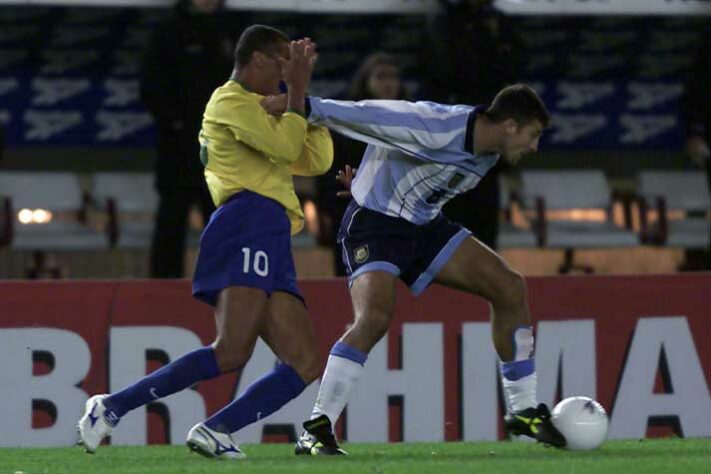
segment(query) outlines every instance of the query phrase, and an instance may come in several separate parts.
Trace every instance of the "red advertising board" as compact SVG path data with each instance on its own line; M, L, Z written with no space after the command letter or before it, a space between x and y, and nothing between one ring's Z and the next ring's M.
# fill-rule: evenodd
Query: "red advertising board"
M664 434L672 430L684 436L711 436L711 401L708 389L711 367L711 274L694 275L541 277L528 279L530 304L536 328L540 398L550 403L562 397L581 394L596 397L611 413L610 436L623 438ZM86 396L111 390L111 380L130 380L131 368L123 364L138 351L147 372L176 355L183 340L186 347L210 344L215 333L211 308L191 298L188 281L122 281L114 282L0 282L0 396L12 401L1 416L27 428L19 440L0 429L0 446L61 444L73 436L73 424ZM383 346L383 359L372 352L365 369L374 371L362 381L373 389L356 396L369 397L371 406L384 396L388 416L349 416L342 434L353 441L381 441L373 424L382 423L389 440L426 440L491 439L501 435L499 422L501 411L491 345L484 336L489 318L487 302L462 293L435 286L416 299L403 287L399 288L397 316ZM353 317L345 283L341 280L300 282L318 333L323 359ZM249 364L241 378L233 374L200 384L187 407L199 406L193 418L218 410L249 382ZM179 442L162 421L159 410L149 410L145 439L138 435L124 437L137 442ZM315 393L312 389L298 405L302 413L283 415L280 421L304 418ZM169 411L168 418L177 423L178 408ZM349 406L347 414L361 409L355 403ZM259 441L264 432L251 437Z

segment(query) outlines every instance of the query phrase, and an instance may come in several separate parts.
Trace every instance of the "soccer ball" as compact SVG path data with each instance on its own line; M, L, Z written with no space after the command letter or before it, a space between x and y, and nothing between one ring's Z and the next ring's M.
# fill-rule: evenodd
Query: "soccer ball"
M551 422L566 440L566 448L573 450L591 450L600 446L606 437L608 426L608 416L601 404L591 398L582 396L575 396L563 400L556 405L551 414Z

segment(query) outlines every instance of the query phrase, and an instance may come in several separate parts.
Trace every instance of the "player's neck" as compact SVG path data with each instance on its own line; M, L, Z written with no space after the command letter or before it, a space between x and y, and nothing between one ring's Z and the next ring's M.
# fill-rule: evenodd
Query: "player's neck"
M499 127L488 119L484 114L477 114L475 123L473 129L473 148L475 153L479 154L500 153L501 151L500 146L501 140Z
M268 91L262 90L263 86L263 82L251 71L247 68L238 70L234 69L230 77L230 80L239 83L246 91L262 95L269 95Z

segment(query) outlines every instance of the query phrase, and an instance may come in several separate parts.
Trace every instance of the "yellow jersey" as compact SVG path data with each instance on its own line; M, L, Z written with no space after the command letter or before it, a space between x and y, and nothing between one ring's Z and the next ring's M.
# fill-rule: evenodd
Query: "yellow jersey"
M215 206L220 206L236 193L247 190L275 200L284 207L291 223L291 235L300 232L304 224L304 215L293 187L293 176L315 176L325 173L331 166L333 159L333 146L330 134L327 128L309 125L303 116L295 112L287 112L278 117L271 116L259 105L264 96L247 90L237 82L231 80L214 91L206 107L199 137L201 147L200 158L205 168L204 174Z

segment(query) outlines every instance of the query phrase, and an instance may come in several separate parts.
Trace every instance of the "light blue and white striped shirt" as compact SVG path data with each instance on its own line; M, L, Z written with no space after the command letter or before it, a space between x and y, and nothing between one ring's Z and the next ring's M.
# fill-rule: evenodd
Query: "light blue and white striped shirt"
M381 100L372 100L355 102L332 100L310 97L309 122L326 126L334 131L368 144L351 189L353 197L359 205L390 216L399 217L418 225L427 223L439 214L443 205L454 196L475 187L484 175L498 160L499 154L477 154L473 152L473 129L477 111L474 107L463 105L446 105L430 102L416 102Z

